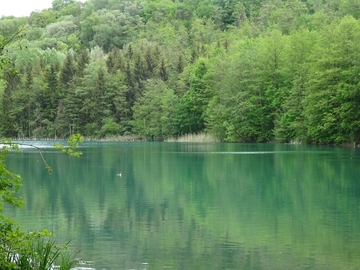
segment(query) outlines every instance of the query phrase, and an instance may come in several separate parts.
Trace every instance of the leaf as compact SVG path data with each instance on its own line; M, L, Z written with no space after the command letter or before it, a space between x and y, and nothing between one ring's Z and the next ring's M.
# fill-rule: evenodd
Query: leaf
M78 143L80 143L84 141L84 137L80 134L74 134L70 136L67 142L68 146L67 147L63 145L59 144L54 144L55 149L60 150L65 153L71 156L80 157L82 154L82 152L76 151L76 149L78 145Z

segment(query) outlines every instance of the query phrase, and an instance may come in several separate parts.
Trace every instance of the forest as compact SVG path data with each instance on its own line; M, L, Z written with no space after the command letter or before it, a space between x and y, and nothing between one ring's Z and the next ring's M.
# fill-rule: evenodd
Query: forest
M324 144L360 144L360 0L141 0L89 0L83 3L72 0L54 0L50 9L32 12L28 17L0 17L0 43L11 40L1 51L0 60L11 63L1 71L0 94L0 137L17 138L65 138L74 133L80 133L89 138L136 135L145 139L162 140L187 134L207 133L224 142L274 142Z

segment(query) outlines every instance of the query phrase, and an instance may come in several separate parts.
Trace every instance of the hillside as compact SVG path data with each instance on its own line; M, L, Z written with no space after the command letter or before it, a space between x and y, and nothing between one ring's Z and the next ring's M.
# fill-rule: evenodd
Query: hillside
M54 0L52 8L22 18L4 17L0 19L0 39L8 40L17 35L4 49L1 57L11 59L13 64L3 71L4 82L0 84L1 103L0 136L16 138L64 138L75 132L95 138L117 135L139 135L160 140L180 135L205 131L222 141L233 142L287 142L296 141L325 144L360 143L360 22L360 0L289 1L273 0L264 1L206 0L191 0L175 1L165 0L147 1L89 0L83 3L72 0Z

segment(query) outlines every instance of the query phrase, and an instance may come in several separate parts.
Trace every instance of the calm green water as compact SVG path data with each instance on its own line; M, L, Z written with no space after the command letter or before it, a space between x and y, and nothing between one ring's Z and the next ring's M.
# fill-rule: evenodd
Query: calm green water
M72 240L71 248L81 250L82 259L92 262L85 267L93 269L207 269L360 269L360 149L290 145L238 144L135 143L87 143L80 149L85 154L79 159L70 157L50 149L44 149L46 159L53 169L53 175L49 177L36 151L25 149L19 154L11 154L8 158L9 167L23 176L23 187L20 193L26 204L25 209L6 209L7 213L15 218L23 229L33 230L47 228L54 231L61 241ZM122 177L115 176L121 171ZM45 142L36 142L41 146Z

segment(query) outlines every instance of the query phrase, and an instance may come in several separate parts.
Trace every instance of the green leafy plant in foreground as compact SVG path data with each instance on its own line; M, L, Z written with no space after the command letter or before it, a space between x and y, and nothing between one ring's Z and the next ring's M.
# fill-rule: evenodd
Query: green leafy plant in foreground
M51 233L46 230L39 232L26 233L19 229L14 220L3 215L3 208L6 203L18 207L23 207L24 203L21 197L17 197L16 193L21 186L22 179L20 175L11 172L6 168L5 161L6 155L11 151L19 151L19 143L15 143L8 139L1 140L0 157L0 269L9 270L15 269L28 270L46 270L51 269L54 265L58 265L61 270L68 270L76 264L74 254L68 250L67 244L59 246L53 238ZM82 153L76 151L77 144L83 141L83 137L79 134L75 134L68 139L68 147L62 146L55 147L70 155L79 157ZM38 149L47 170L51 175L52 169L46 162L40 150L35 145L29 145Z
M16 229L22 236L22 248L17 248L12 246L13 250L7 250L7 260L1 263L2 269L43 270L53 269L54 265L63 270L68 270L75 266L77 262L74 258L73 254L68 249L68 244L59 246L56 241L52 239L52 235L46 230L29 234L25 234Z

